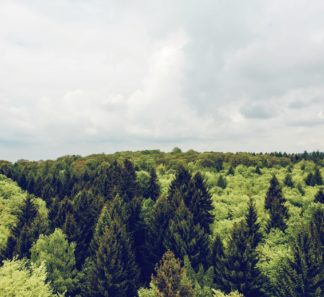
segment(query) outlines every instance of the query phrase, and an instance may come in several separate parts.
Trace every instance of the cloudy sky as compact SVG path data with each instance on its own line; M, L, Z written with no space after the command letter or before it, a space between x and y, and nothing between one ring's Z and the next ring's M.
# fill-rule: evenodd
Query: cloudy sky
M226 151L278 151L299 152L305 150L324 150L324 0L252 0L248 1L230 0L155 0L57 0L53 1L33 0L0 0L0 159L16 160L22 158L34 159L55 158L64 154L82 154L156 148L167 151L177 146L183 149Z

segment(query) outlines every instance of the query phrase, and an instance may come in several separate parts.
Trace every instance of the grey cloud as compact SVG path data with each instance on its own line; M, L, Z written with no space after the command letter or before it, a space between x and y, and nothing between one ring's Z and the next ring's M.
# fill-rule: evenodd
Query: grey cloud
M233 0L223 1L205 0L199 1L120 1L114 0L104 1L62 0L52 1L30 0L1 0L0 5L0 113L0 133L7 142L0 142L0 152L4 158L14 159L22 157L37 158L53 157L67 153L89 153L127 149L155 148L170 149L180 143L183 148L205 150L285 150L324 149L324 138L311 135L322 135L322 119L316 115L324 109L324 36L324 1L279 1L253 0L248 3ZM31 145L20 145L18 141L27 142ZM254 120L259 120L257 131ZM259 143L260 134L263 141Z

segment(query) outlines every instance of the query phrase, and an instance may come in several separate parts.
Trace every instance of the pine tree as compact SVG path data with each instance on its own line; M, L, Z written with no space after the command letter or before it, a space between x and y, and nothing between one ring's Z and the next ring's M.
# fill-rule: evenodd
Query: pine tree
M313 173L312 172L308 174L305 180L305 184L309 186L315 186L315 181Z
M213 209L212 199L205 185L202 177L199 172L194 175L190 184L190 191L189 189L190 194L186 197L184 201L186 205L192 213L193 217L194 224L199 224L204 229L207 234L211 233L210 225L214 222L214 216L212 213Z
M231 166L230 166L227 172L227 175L235 175L235 172L233 167Z
M78 269L80 269L86 258L89 254L89 246L92 239L94 228L99 215L100 210L102 206L103 200L99 197L95 197L91 191L82 191L75 197L74 210L74 217L76 224L77 228L76 239L76 252L75 250L76 257L76 261Z
M144 195L142 195L146 198L150 198L154 201L156 201L160 194L160 187L158 183L158 180L156 172L154 168L152 168L150 172L150 178L149 182L148 187L144 192Z
M262 288L264 280L257 266L259 259L256 251L253 247L253 242L249 236L249 233L245 222L241 222L240 224L234 224L232 233L226 253L223 270L222 286L224 291L228 293L236 290L248 297L258 297L263 296L263 290Z
M274 289L275 292L278 297L319 297L323 296L324 291L324 265L323 254L321 250L319 236L316 229L309 227L302 227L297 236L295 241L292 246L293 255L292 259L288 259L280 266L276 285Z
M318 167L316 167L314 174L314 185L321 185L323 184L323 180L321 174L321 173Z
M314 198L314 202L317 203L324 203L324 193L322 189L320 189L317 193Z
M131 201L134 197L138 195L139 191L139 188L136 179L136 172L132 162L126 159L124 162L124 167L122 168L121 177L122 177L121 182L121 191L120 195L122 195L123 199L127 202Z
M185 269L181 267L181 264L179 260L175 258L174 254L169 251L163 255L162 259L156 269L156 275L152 277L152 284L156 289L156 297L194 297L193 289L187 276Z
M267 226L268 231L273 228L278 228L282 230L286 230L286 221L288 218L288 210L285 205L286 199L283 197L281 187L275 175L270 181L270 185L265 199L265 208L269 210L270 214L270 219Z
M216 236L215 240L213 242L211 252L211 263L214 269L214 283L216 288L221 289L222 287L223 272L223 268L225 256L224 251L224 247L221 239L220 236Z
M198 223L198 225L194 224L193 217L189 210L187 209L182 200L174 215L171 219L163 242L166 250L171 250L178 258L183 259L186 254L196 270L200 264L206 265L206 261L209 253L209 243L207 234L204 231Z
M98 249L96 253L95 264L92 282L91 283L91 296L97 297L106 296L124 297L125 296L135 296L138 280L138 268L135 262L135 257L132 251L131 244L125 227L116 219L109 224L100 240Z
M35 226L35 221L38 211L32 196L28 195L22 207L20 215L18 217L18 223L13 229L8 239L6 249L4 253L5 258L9 258L10 259L14 256L18 256L19 258L30 257L30 249L34 241L38 239L39 233L37 226Z
M260 231L260 224L256 221L258 220L255 203L252 199L250 199L248 205L248 209L245 218L247 230L247 236L248 236L251 243L251 248L256 248L260 242L262 238L262 235Z
M294 186L293 179L292 181L292 176L289 174L288 174L285 176L284 183L287 187L293 188Z
M262 172L259 166L256 166L255 171L256 174L258 175L262 175Z
M180 166L176 174L175 178L172 182L169 189L169 192L168 196L171 201L172 199L172 198L176 191L178 191L179 192L181 197L185 197L188 195L190 184L191 178L191 174L182 166Z
M225 178L221 175L220 175L217 181L217 186L223 189L225 189L227 185L227 183L226 178Z

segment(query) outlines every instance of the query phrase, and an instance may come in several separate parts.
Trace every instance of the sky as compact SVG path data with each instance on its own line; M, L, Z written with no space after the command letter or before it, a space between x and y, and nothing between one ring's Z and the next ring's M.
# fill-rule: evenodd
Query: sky
M276 151L299 152L324 149L324 0L251 0L247 1L231 0L63 0L48 1L38 0L0 0L0 158L13 161L20 159L51 159L67 154L109 153L124 150L158 149L169 152L173 147L202 151L241 151L264 152Z

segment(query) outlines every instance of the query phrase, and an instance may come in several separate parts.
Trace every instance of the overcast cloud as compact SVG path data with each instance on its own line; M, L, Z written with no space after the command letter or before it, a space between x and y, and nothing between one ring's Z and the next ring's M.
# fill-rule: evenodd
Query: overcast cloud
M278 151L299 152L305 150L324 150L324 0L290 0L249 0L152 1L122 0L111 1L97 0L0 0L0 159L16 160L22 158L36 159L55 158L64 154L86 154L124 150L151 149L171 150L175 145L183 149L226 151Z

